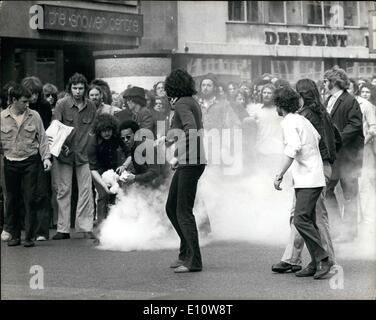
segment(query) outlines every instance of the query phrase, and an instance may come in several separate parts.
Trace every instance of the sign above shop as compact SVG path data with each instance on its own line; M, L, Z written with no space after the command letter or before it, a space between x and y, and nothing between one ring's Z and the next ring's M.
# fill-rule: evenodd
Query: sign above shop
M265 34L266 39L264 44L273 45L293 45L300 46L298 45L311 46L319 46L336 47L338 46L343 47L347 47L347 35L343 34L332 34L310 33L282 32L278 32L266 31Z
M115 12L94 10L50 5L43 5L44 21L43 29L48 30L55 30L73 32L108 34L121 36L138 37L143 37L143 16L139 14L135 14Z

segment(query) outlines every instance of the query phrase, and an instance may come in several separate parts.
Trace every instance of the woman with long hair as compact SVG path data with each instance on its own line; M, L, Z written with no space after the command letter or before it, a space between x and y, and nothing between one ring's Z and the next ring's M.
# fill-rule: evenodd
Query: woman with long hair
M170 163L172 168L175 172L171 182L166 207L167 215L180 238L180 248L178 260L171 264L170 268L175 268L175 273L180 273L198 271L202 271L202 264L197 227L193 210L196 194L198 181L205 170L206 160L204 152L202 131L203 127L201 108L193 96L196 92L195 87L195 83L191 75L184 70L178 69L171 72L169 76L166 78L165 85L167 96L172 99L175 111L171 127L173 132L178 134L175 153Z

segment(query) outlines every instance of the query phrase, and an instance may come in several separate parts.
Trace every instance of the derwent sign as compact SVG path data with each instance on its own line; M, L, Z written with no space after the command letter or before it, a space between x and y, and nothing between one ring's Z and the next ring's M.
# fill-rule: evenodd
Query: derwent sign
M134 14L114 12L94 10L66 7L43 5L44 19L44 29L49 30L57 30L75 32L93 33L108 34L124 36L143 37L143 16L138 14Z
M281 32L276 33L269 31L265 32L266 39L265 44L272 45L289 45L320 46L335 47L339 46L342 47L346 47L347 43L347 35L341 34L331 34L309 33Z

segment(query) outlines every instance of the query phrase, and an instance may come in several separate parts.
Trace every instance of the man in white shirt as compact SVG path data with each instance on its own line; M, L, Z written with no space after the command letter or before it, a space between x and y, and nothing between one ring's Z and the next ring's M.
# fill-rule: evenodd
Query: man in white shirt
M258 172L262 171L275 172L279 163L283 149L282 132L280 124L282 119L277 115L275 106L273 100L273 95L276 87L272 84L265 84L261 91L262 99L262 103L250 105L247 108L250 118L254 120L256 125L256 139L254 148L256 153L257 169Z
M294 225L302 237L309 251L312 260L307 267L300 271L294 274L299 277L304 277L313 276L315 280L322 278L329 272L333 262L329 261L327 252L323 247L318 228L316 224L316 203L324 186L326 185L325 181L322 158L320 154L319 145L320 136L309 120L302 116L294 113L299 109L299 96L290 86L276 89L274 96L274 101L276 105L278 114L283 117L281 124L283 132L284 142L284 156L281 168L274 181L274 185L277 190L281 190L280 185L287 170L291 167L291 171L293 179L293 184L295 191L296 203L294 217Z

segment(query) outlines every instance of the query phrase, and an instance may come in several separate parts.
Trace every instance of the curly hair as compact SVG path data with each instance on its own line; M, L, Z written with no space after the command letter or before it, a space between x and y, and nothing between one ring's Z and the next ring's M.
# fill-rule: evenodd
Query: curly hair
M93 127L93 130L96 136L99 137L101 132L104 130L108 129L112 129L113 134L112 135L113 138L118 138L119 136L119 124L117 118L110 114L104 113L97 116Z
M120 124L119 131L125 130L130 128L135 135L137 131L140 130L140 127L136 121L130 120L125 120Z
M182 69L176 69L171 72L167 77L165 81L165 90L168 97L177 98L188 96L192 96L197 93L195 86L195 81L189 73Z
M71 92L71 88L73 84L75 85L80 83L83 84L85 89L84 94L86 95L88 88L88 84L87 80L85 76L79 73L76 73L72 76L71 76L68 82L67 89L66 91L70 94L72 94Z
M349 78L345 71L336 65L324 73L324 78L328 79L334 86L336 86L342 90L348 89L349 85Z
M361 91L363 88L367 88L370 91L371 95L369 101L370 102L374 105L376 106L376 90L375 86L371 85L373 84L368 83L364 83L361 88L359 93L361 93Z
M273 99L274 103L276 106L281 108L287 112L288 113L295 113L299 108L299 96L297 92L293 89L290 87L280 87L275 90Z

